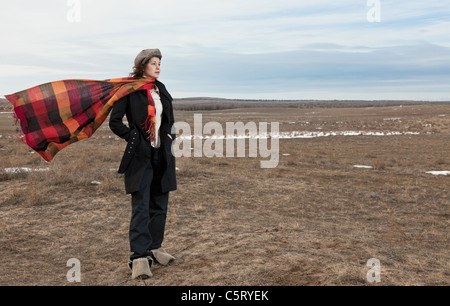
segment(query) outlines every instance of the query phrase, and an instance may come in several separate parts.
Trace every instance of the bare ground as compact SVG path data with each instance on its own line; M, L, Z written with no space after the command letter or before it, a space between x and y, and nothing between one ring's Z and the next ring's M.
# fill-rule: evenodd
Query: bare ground
M280 163L273 169L260 169L260 161L266 158L177 157L178 190L171 193L164 248L177 258L170 266L153 265L153 278L143 281L133 280L126 264L129 255L128 228L130 213L130 196L124 193L123 177L116 172L125 143L114 136L105 123L92 138L70 146L59 153L51 163L46 163L26 146L10 136L16 133L7 114L0 114L0 168L25 167L36 169L49 167L48 171L24 173L10 173L0 169L0 285L74 285L66 280L69 258L79 258L81 266L81 285L403 285L449 285L450 274L449 233L450 176L427 174L431 170L450 170L450 104L358 108L276 109L255 108L203 111L203 124L209 121L228 122L280 122L280 131L394 131L419 133L393 136L333 136L304 139L280 139ZM368 271L367 260L377 258L381 264L381 283L368 283L366 276ZM194 111L176 111L176 121L192 122ZM371 169L357 168L353 165L369 165Z

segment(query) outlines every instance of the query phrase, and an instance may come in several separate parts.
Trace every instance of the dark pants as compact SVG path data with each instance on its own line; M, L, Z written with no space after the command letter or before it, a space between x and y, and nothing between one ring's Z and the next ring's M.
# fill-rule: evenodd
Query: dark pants
M132 213L129 231L130 248L133 253L130 257L131 260L149 255L148 250L160 248L163 241L165 228L169 192L163 193L161 190L161 177L164 165L164 161L161 152L162 149L155 149L151 147L151 160L146 169L141 182L139 191L132 193Z

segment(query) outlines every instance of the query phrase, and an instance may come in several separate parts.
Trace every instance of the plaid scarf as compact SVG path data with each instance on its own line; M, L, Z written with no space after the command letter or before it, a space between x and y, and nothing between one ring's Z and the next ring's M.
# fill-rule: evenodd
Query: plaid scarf
M16 123L19 119L22 132L19 139L41 155L44 160L51 161L56 154L65 147L70 144L89 137L97 130L107 117L114 103L121 98L140 89L150 90L154 86L155 78L138 78L127 77L100 81L96 80L81 80L75 79L58 81L47 83L9 95L4 97L14 106L14 115ZM149 111L145 126L151 138L154 134L154 123L155 119L154 104L152 109L150 105L151 96L148 91L149 105Z
M149 83L141 87L141 91L145 89L147 91L148 105L148 114L147 118L143 124L142 125L144 129L148 135L147 139L151 141L155 141L156 137L156 133L155 129L156 125L156 112L155 103L151 94L150 90L156 87L154 83Z

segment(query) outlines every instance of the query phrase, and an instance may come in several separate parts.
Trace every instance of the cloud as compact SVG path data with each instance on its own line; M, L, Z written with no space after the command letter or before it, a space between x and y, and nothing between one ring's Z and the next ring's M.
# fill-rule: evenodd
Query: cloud
M130 72L135 55L143 48L158 47L163 51L163 72L161 77L176 96L189 95L234 95L238 97L261 97L282 95L291 98L316 95L320 97L364 97L365 92L372 97L398 97L425 96L434 99L448 98L450 72L447 55L450 47L450 3L434 0L425 2L416 0L405 1L381 0L381 23L369 23L365 17L369 9L365 1L349 0L336 1L326 0L309 1L237 0L198 0L186 1L178 0L156 1L152 0L110 1L101 0L93 1L81 0L81 21L73 23L68 21L67 14L70 9L66 1L34 1L18 0L3 4L4 15L0 22L0 27L8 30L0 32L3 47L0 51L0 94L23 89L23 86L60 79L80 77L102 79L125 76Z
M369 50L329 44L312 45L302 50L261 54L205 53L190 57L189 59L170 59L163 67L168 75L177 75L176 79L171 79L171 84L176 90L187 94L192 87L190 82L183 82L182 80L194 80L197 88L200 84L203 91L236 98L240 96L265 98L275 97L281 93L284 98L312 98L310 92L320 93L319 97L333 99L333 95L339 94L341 98L346 94L350 97L361 99L376 99L377 95L385 100L388 96L397 99L403 94L405 99L418 98L417 92L423 92L420 99L447 99L450 86L450 52L449 48L426 44L410 46L395 46ZM435 98L430 91L439 93ZM196 64L202 62L201 67ZM393 94L398 89L398 94Z
M54 68L50 67L36 66L18 65L14 65L0 64L0 78L5 78L21 76L25 74L30 76L34 75L51 74L58 74L67 73L73 75L86 75L98 73L99 72L95 72L87 70L71 70Z

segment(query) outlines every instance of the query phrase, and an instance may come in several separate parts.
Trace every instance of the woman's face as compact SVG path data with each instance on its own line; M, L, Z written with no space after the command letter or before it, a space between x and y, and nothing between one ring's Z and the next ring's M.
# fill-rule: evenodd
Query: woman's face
M161 62L159 58L157 57L152 57L147 64L144 71L143 76L145 77L158 78L160 73L160 64Z

